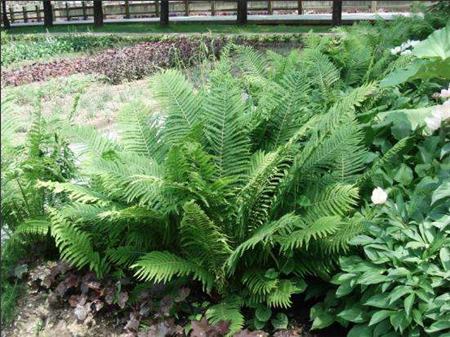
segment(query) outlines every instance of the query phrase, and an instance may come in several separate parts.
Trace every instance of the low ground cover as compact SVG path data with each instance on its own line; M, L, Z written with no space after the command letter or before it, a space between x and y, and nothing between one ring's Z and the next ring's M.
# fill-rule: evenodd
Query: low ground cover
M234 25L211 23L178 23L172 22L169 27L162 27L157 23L132 23L106 24L102 27L96 29L89 24L71 25L58 25L45 29L41 26L19 27L14 27L11 31L12 34L24 34L45 33L48 31L52 33L96 32L111 33L201 33L205 32L220 33L235 33L239 34L244 33L303 33L311 31L318 32L328 32L332 27L328 26L306 25L302 26L296 25L262 25L250 24L240 27Z
M19 253L1 267L11 285L29 273L19 254L22 249L38 248L37 255L64 259L71 267L58 263L39 278L29 275L55 303L70 303L79 323L113 312L122 315L123 336L180 335L203 336L266 335L261 329L280 336L307 335L310 326L294 308L311 306L312 329L334 331L339 323L347 336L446 336L450 333L448 299L449 283L450 145L450 73L450 27L437 20L400 19L392 23L362 24L339 29L336 35L303 37L304 48L284 54L257 51L247 46L228 44L194 69L179 68L161 71L146 80L113 86L90 74L12 88L4 105L14 109L26 104L33 113L32 123L2 125L2 193L2 214L10 237L4 251ZM82 109L111 111L115 132L109 134L79 123ZM66 106L56 113L40 104L50 100L49 90L61 92L53 107L66 100ZM117 89L119 98L97 96ZM18 144L17 131L26 137ZM93 104L95 98L106 106Z

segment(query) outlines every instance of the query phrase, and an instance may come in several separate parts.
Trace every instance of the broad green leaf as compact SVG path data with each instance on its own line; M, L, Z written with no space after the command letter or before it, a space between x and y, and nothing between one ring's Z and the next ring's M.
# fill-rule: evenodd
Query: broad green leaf
M414 305L415 295L413 292L412 294L408 295L404 300L404 306L406 314L409 317L411 313L413 305Z
M409 326L410 322L403 311L399 311L397 312L396 312L390 316L390 321L392 325L395 329L397 331L403 332L406 328L407 327Z
M412 182L413 178L414 178L412 169L406 165L402 163L395 176L394 175L394 180L395 180L405 186L407 186Z
M363 304L369 306L370 306L378 308L389 308L389 301L388 297L389 293L384 293L382 294L378 294L371 297Z
M286 329L288 326L289 321L287 315L283 313L277 313L277 314L271 321L273 327L277 330Z
M322 303L314 305L311 309L311 313L310 315L313 320L311 330L322 329L327 327L334 323L335 319L334 315L332 314L325 308L324 307Z
M382 311L378 311L374 314L372 316L370 320L369 325L370 326L374 325L380 322L389 317L392 314L396 312L389 310L380 310Z
M450 197L450 180L444 182L433 192L432 197L432 205L438 201L445 198Z
M372 328L362 325L356 325L351 329L347 335L347 337L372 337Z
M344 310L340 312L337 316L345 320L355 323L361 323L365 321L364 312L361 307L357 305L353 305L352 307Z
M412 54L420 58L439 58L443 60L450 58L450 25L445 26L447 27L435 31L426 39L417 44L413 49Z
M434 333L442 330L449 329L450 329L450 320L439 320L431 325L429 328L428 328L424 330L428 333Z
M439 254L442 265L445 271L450 271L450 248L448 247L442 247Z
M255 314L256 318L260 321L265 322L269 320L272 314L272 310L268 307L263 306L261 305L256 309Z

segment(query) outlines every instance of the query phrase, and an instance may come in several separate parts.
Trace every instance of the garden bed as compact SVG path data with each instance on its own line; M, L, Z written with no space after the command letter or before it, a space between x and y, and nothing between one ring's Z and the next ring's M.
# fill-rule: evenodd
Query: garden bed
M99 335L103 329L107 335L125 337L170 336L215 337L314 336L449 337L450 217L450 27L441 19L450 9L445 3L423 19L402 18L389 23L363 24L338 29L339 34L323 36L312 34L302 37L301 47L279 52L251 47L239 39L232 45L221 39L195 41L184 37L98 52L81 65L69 65L61 60L54 73L43 66L38 75L27 75L28 84L21 84L22 74L16 73L16 82L3 86L2 100L2 321L14 319L14 303L21 293L29 292L21 301L19 316L9 331L12 335Z

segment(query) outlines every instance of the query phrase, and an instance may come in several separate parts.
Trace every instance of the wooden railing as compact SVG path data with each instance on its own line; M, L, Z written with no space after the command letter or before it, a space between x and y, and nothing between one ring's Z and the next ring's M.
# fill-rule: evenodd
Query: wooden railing
M248 0L248 14L253 15L264 14L268 15L277 14L297 13L302 14L310 11L330 13L333 1L267 0ZM169 0L169 10L170 16L229 15L236 15L237 7L237 0ZM105 19L112 18L121 18L126 19L148 17L158 17L160 13L160 0L154 0L143 2L123 1L119 4L110 4L103 0L103 14ZM66 2L58 1L52 1L53 7L53 21L89 20L93 19L93 8L92 1L81 1L81 5L73 6ZM412 1L343 1L343 11L375 11L381 8L388 10L409 10ZM21 10L9 7L6 12L10 23L25 22L43 22L44 16L42 5L37 5L32 8L23 6Z

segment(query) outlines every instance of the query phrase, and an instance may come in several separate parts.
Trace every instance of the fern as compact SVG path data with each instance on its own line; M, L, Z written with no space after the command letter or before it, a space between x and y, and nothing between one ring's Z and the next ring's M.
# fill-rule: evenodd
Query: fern
M158 98L162 106L167 112L165 119L164 139L171 144L176 143L188 135L192 130L195 124L199 122L201 104L193 88L183 75L179 72L175 70L167 70L153 77L151 84L155 97Z
M213 277L204 269L198 265L166 251L165 252L153 251L140 258L136 263L131 266L132 269L136 269L135 276L140 280L166 283L176 276L178 277L190 275L194 280L199 280L207 291L211 291L213 284Z
M226 336L232 336L241 329L243 328L244 322L244 316L241 314L240 309L241 303L239 298L235 297L232 297L221 303L212 306L207 310L205 315L209 321L213 324L217 324L223 321L230 323L228 332Z

